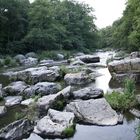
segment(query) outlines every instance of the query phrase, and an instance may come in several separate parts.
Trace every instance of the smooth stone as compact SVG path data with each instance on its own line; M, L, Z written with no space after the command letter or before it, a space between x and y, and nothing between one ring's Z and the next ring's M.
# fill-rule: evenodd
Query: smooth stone
M140 118L140 110L135 109L131 109L130 112L132 114L138 118Z
M81 85L89 83L92 81L89 75L83 72L78 72L80 73L69 73L65 75L64 80L65 81L67 85Z
M28 58L30 57L35 58L37 57L37 54L34 52L30 52L26 54L25 57Z
M109 126L116 125L119 121L119 117L116 112L116 111L112 109L108 102L103 98L99 98L101 99L92 99L84 101L82 100L77 100L73 102L70 102L66 107L66 111L71 112L73 112L78 119L82 122L84 123L98 125L105 126Z
M40 120L38 122L34 129L34 133L45 136L50 137L48 136L57 137L63 137L63 132L65 129L70 127L73 126L74 122L74 118L75 118L74 114L70 112L62 112L51 109L49 109L48 112L47 116L44 117Z

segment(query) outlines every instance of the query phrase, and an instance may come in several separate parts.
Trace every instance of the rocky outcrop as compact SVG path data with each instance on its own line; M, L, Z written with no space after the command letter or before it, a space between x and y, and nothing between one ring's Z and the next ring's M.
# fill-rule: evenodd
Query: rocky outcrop
M117 114L110 106L104 98L100 98L102 99L92 99L84 101L83 100L79 100L72 102L66 106L66 111L73 112L75 115L81 122L90 124L103 125L116 125L118 123L119 119L118 115Z
M9 140L14 140L21 139L24 135L28 135L29 133L33 128L29 120L25 119L21 119L23 120L19 120L14 122L10 124L4 128L0 130L0 139Z
M44 136L50 137L48 136L57 137L66 137L63 134L63 133L65 130L65 129L70 127L73 126L74 122L74 114L69 112L62 112L50 109L49 108L47 116L44 117L40 120L38 122L34 129L34 133Z
M124 81L125 78L129 77L136 81L136 83L139 83L140 81L140 58L133 58L132 56L132 59L128 57L129 58L122 59L124 60L110 62L108 65L108 68L114 79L121 82Z
M9 78L16 81L17 80L25 81L25 82L33 84L40 82L46 81L51 82L56 81L59 76L60 78L59 70L60 69L55 67L55 71L53 68L49 68L49 70L46 66L42 66L42 67L29 68L21 71L15 72L11 72L5 73L3 74L9 76Z
M64 79L67 85L81 85L89 83L92 81L91 77L87 74L83 72L78 72L80 73L70 73L65 75Z
M73 98L76 99L81 99L86 100L91 99L98 98L103 96L103 90L99 89L95 89L94 87L88 87L81 89L77 91L74 91L72 94Z
M5 106L9 107L12 106L20 104L22 100L22 96L8 96L4 98L5 102Z
M22 95L23 91L30 85L27 85L25 82L21 81L16 81L18 82L14 82L3 88L5 97L7 95Z
M36 58L29 57L25 59L24 59L22 63L21 64L21 65L26 66L32 66L37 65L38 61L38 59Z
M58 91L62 89L61 88L60 84L58 84L51 82L40 82L30 87L25 89L24 91L24 95L28 96L37 95L38 95L38 94L43 96L44 95L54 94L58 92Z
M7 110L5 106L0 106L0 116L4 116L2 115L6 114Z

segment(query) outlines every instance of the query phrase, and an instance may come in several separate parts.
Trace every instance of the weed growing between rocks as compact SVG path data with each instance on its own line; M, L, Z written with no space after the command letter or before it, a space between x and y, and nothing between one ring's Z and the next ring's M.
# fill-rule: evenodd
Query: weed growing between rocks
M71 137L74 135L76 128L75 130L76 125L75 124L67 128L62 132L64 137L68 137L66 138Z
M139 105L136 99L134 93L135 95L135 84L133 80L127 79L125 81L124 93L123 94L118 92L112 92L112 94L106 94L105 97L106 99L113 109L116 109L118 111L124 111L137 107Z

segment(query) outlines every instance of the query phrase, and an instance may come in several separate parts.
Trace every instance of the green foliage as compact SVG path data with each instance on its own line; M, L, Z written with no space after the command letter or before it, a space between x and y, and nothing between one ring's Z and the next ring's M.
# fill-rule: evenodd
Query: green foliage
M24 116L25 118L25 114L23 113L16 112L15 115L15 119L18 120L23 118Z
M74 135L75 131L75 125L73 125L67 128L62 132L65 138L66 137L72 137Z
M7 56L4 60L4 65L8 66L12 66L10 67L15 66L17 65L16 60L9 56Z
M40 94L38 95L32 96L32 98L33 98L36 103L40 97L41 99L41 95Z
M0 97L0 101L3 101L5 99L2 97Z
M113 25L100 30L99 33L99 38L100 36L99 42L99 46L103 48L104 47L108 47L112 48L123 49L131 52L132 51L136 51L140 50L140 15L140 1L138 0L128 0L128 1L126 4L126 9L124 10L123 17L114 22Z
M124 83L125 83L124 86L124 91L123 95L122 93L113 92L110 94L106 94L105 97L106 99L112 107L113 108L117 110L122 111L128 110L130 109L138 106L138 103L136 99L134 94L135 92L135 83L134 81L130 79L126 79Z

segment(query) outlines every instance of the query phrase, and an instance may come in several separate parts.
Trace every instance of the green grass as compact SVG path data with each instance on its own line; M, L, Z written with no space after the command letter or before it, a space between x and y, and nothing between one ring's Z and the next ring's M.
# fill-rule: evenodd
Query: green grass
M18 120L23 118L24 116L25 118L25 114L23 113L16 112L15 115L15 119Z
M63 133L64 137L72 137L74 135L75 131L75 125L73 125L69 127L64 130Z
M135 97L135 84L133 80L127 79L125 81L124 87L125 85L124 89L124 93L112 92L112 94L105 94L105 97L106 99L113 109L120 111L125 111L133 108L138 106L139 105Z

